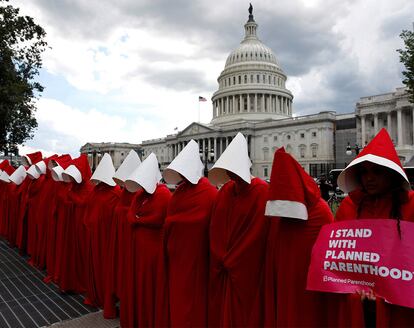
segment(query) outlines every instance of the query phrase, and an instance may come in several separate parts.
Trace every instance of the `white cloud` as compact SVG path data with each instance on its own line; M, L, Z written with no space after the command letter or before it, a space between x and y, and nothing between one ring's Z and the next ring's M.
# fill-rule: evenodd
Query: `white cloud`
M23 13L33 16L47 31L49 45L53 48L45 53L44 66L47 71L69 82L77 91L101 94L102 100L115 105L112 109L91 108L84 110L68 106L63 99L40 99L37 113L39 128L35 138L28 145L45 149L76 152L85 142L122 141L136 143L147 139L161 137L173 132L175 127L184 128L193 121L197 121L199 105L202 123L211 121L212 102L198 103L198 96L204 96L209 100L218 87L216 79L223 68L227 56L243 37L243 25L247 17L247 7L234 0L225 0L218 6L204 0L196 0L184 8L167 1L145 1L121 0L116 5L108 1L65 1L50 3L46 0L27 1L15 0L11 2L21 5ZM279 48L273 49L283 69L288 61L291 69L298 68L294 76L288 76L288 86L294 95L294 106L299 114L308 114L323 110L351 111L356 100L360 97L391 90L400 85L400 66L396 49L402 46L398 35L406 21L414 10L414 2L409 0L382 1L366 0L350 1L328 0L283 0L276 7L273 0L265 0L254 5L254 14L259 26L259 35L265 44L277 44ZM74 27L68 33L67 26Z

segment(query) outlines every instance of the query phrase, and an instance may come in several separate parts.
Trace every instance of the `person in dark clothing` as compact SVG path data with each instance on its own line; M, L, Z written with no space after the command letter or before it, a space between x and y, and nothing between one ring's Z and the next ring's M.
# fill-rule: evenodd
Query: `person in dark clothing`
M332 190L332 184L330 184L328 180L324 176L320 178L319 186L322 198L328 202L329 196L330 198L329 191Z

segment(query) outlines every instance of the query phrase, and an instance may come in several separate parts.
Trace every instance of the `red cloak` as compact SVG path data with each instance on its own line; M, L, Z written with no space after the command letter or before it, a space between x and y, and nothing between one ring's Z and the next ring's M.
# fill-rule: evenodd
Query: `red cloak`
M49 190L45 191L42 203L45 204L44 208L46 217L45 222L46 237L44 239L44 243L41 241L39 242L40 252L43 252L43 246L46 253L46 264L47 276L43 279L46 283L57 280L58 274L55 278L56 260L57 253L59 259L62 254L62 244L64 231L63 229L63 225L58 223L63 221L58 219L64 216L65 203L68 191L71 187L71 184L57 181L53 180L53 181L48 182ZM52 161L63 169L67 168L67 167L71 161L70 155L66 154L56 157L49 158ZM46 164L47 168L47 176L51 176L48 160ZM57 239L58 230L61 237Z
M43 281L47 282L53 281L58 282L60 277L60 269L59 265L63 255L65 236L65 212L68 205L67 202L67 196L71 187L71 183L59 182L55 182L56 185L55 190L55 201L51 205L52 216L48 222L47 227L47 258L46 263L47 275Z
M56 208L56 197L57 185L58 183L53 180L49 172L45 174L38 179L43 179L42 188L41 192L38 198L39 205L38 208L38 215L36 216L35 229L36 236L35 239L34 253L32 256L33 265L43 270L46 266L47 256L48 251L47 244L48 244L47 239L50 224L54 230L55 226L55 221L53 218Z
M126 229L128 228L127 214L135 193L131 193L127 189L123 189L118 203L115 208L115 212L110 229L110 235L108 257L106 272L105 301L104 306L104 317L107 319L111 319L117 316L116 302L121 298L121 287L123 286L125 277L124 274L125 261L127 260L125 256L127 235Z
M9 214L8 211L9 201L11 191L10 190L10 183L5 182L0 180L0 236L8 239ZM10 165L8 160L5 160L0 163L0 171L6 171L6 173L10 175L14 172L14 168Z
M24 181L20 185L16 185L12 194L11 200L12 200L10 209L11 211L11 215L10 219L13 221L14 228L13 226L14 231L11 236L12 240L11 245L14 245L18 247L21 253L25 253L27 250L27 238L28 234L27 213L27 208L29 197L29 191L32 181L27 175Z
M55 192L56 184L53 180L50 172L47 168L49 161L58 157L56 154L43 160L46 171L36 180L38 181L32 183L32 190L34 185L39 186L38 194L32 199L29 209L30 212L36 211L37 212L34 216L34 224L32 240L33 242L31 258L31 262L37 267L42 270L46 267L46 256L47 252L46 247L47 230L50 217L55 209L55 202L56 196Z
M82 293L86 290L86 277L87 245L87 235L86 228L84 224L84 217L89 197L93 187L89 180L79 184L73 183L68 193L67 203L65 205L65 212L63 218L63 230L63 252L60 261L60 273L59 286L62 291L72 291Z
M86 208L93 186L90 181L91 172L86 155L81 155L70 163L68 168L73 164L81 175L82 179L80 183L72 183L71 188L68 193L64 208L64 214L61 220L63 232L58 238L62 238L62 250L58 265L59 267L59 278L58 282L59 286L62 291L72 291L82 293L86 290L86 271L87 235L86 228L84 224L84 217Z
M110 231L115 209L120 197L120 190L118 186L114 187L109 186L102 182L94 187L89 199L84 218L87 234L87 247L85 251L87 253L86 262L86 295L85 304L95 305L93 306L103 307L104 302L106 269Z
M359 189L349 193L349 196L342 201L336 213L335 219L339 221L360 219L374 219L378 218L387 219L391 219L392 193L389 193L381 197L370 197ZM404 307L387 303L382 299L377 296L376 303L376 327L408 327L413 325L414 321L414 309ZM401 204L401 219L409 221L414 221L414 191L403 192L399 195ZM346 297L352 297L352 307L362 313L362 304L359 295L357 301L355 295ZM341 295L343 299L347 296Z
M127 247L125 254L127 261L125 268L125 287L121 297L120 312L121 325L124 327L153 327L155 324L155 299L157 283L157 268L162 242L162 228L167 213L167 209L171 194L167 187L160 183L152 195L142 190L138 191L132 202L128 215L129 229Z
M258 322L251 322L252 310L257 307L255 303L260 300L256 297L260 290L264 260L264 255L268 222L264 216L264 210L267 199L268 187L267 183L257 178L253 178L250 184L229 181L219 190L211 217L210 234L210 268L208 318L208 325L218 327L258 325Z
M277 274L272 278L276 280L272 291L265 280L265 292L267 296L264 300L268 301L269 293L275 296L275 307L273 311L267 307L265 326L288 327L315 327L328 326L328 314L326 310L329 303L329 294L306 290L307 274L310 261L312 248L322 226L333 222L333 217L329 207L323 199L319 198L315 205L308 209L308 220L285 218L278 219L273 218L269 220L280 220L272 224L278 224L278 232L269 236L268 246L274 244L274 258L271 257L272 250L268 249L269 253L266 259L266 270L270 269Z
M27 244L27 252L31 257L29 261L30 265L35 265L35 260L37 257L36 250L37 238L36 227L39 219L40 219L44 216L41 212L41 199L42 193L44 189L45 176L43 175L36 179L31 180L30 187L28 190L28 195L26 213L25 217L27 228L26 236L24 244ZM30 179L28 176L26 179Z
M182 182L175 191L171 199L164 227L162 263L159 268L162 279L159 283L161 294L158 300L161 313L157 313L157 320L161 320L160 325L167 325L173 327L202 327L207 325L207 303L209 260L209 225L211 212L218 190L205 178L201 178L198 183L194 185L187 181ZM159 303L164 300L166 304Z

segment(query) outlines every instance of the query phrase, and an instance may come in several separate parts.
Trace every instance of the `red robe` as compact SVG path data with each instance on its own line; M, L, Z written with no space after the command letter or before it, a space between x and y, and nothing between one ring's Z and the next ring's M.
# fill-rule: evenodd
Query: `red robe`
M54 186L51 190L49 197L51 201L47 210L45 247L46 251L46 267L47 275L44 279L44 282L58 281L58 270L56 270L56 264L62 256L63 249L64 231L63 226L65 209L65 205L67 197L67 193L72 185L68 183L52 181L54 182Z
M167 187L163 184L159 184L153 194L149 194L142 190L138 191L132 202L128 213L129 231L127 250L125 254L127 261L125 268L125 286L120 305L120 319L122 327L153 327L155 324L155 299L157 283L157 266L161 249L162 241L162 228L167 213L167 209L171 194Z
M329 294L310 291L306 291L307 275L311 257L312 248L322 226L333 221L332 213L326 202L318 195L313 206L308 209L308 220L304 220L288 218L269 218L272 225L268 239L265 274L265 326L286 327L320 327L329 326L329 314L325 312L329 302Z
M84 223L84 217L88 199L94 186L88 180L79 184L73 183L68 193L66 202L64 208L65 213L61 219L62 223L63 233L58 237L62 239L62 252L59 259L59 278L58 282L60 290L67 292L70 291L81 293L85 292L86 288L86 265L87 243L87 235Z
M9 217L9 210L8 210L10 194L11 192L10 183L5 183L7 182L0 181L0 236L7 239L8 235Z
M123 189L118 204L116 205L114 217L111 224L108 257L106 272L105 299L104 308L104 317L107 319L111 319L117 316L116 302L121 298L122 287L124 284L124 270L126 258L125 256L126 246L128 221L127 220L127 214L135 193L130 193L127 189Z
M107 261L110 231L115 209L120 197L120 190L118 186L114 187L109 186L103 183L99 183L94 188L89 198L86 211L84 217L84 221L87 233L87 247L85 251L87 253L86 262L86 296L85 303L103 308L105 291L106 263Z
M37 265L36 260L38 256L36 252L37 237L37 233L38 221L43 218L43 214L41 209L42 205L41 197L44 190L45 175L41 175L38 179L34 179L31 181L30 188L28 192L28 197L26 213L27 232L26 239L25 243L27 243L27 252L31 257L29 261L30 265Z
M350 193L342 202L336 213L336 220L340 221L347 220L354 220L359 218L370 219L391 219L390 215L392 204L392 193L387 194L376 198L370 197L359 190L357 190ZM376 327L411 327L414 323L414 309L404 307L387 303L382 299L377 296L376 303ZM414 191L400 193L401 201L401 219L410 221L414 221ZM362 302L355 302L355 295L354 298L354 308L357 304L361 313L362 311ZM397 230L397 221L396 228Z
M211 211L217 194L217 189L205 178L201 178L196 186L186 181L181 183L175 191L171 199L164 227L163 248L163 257L159 269L161 281L159 281L160 290L157 310L162 312L157 313L157 325L166 325L174 327L202 327L207 325L207 302L209 262L209 227Z
M250 321L253 309L257 308L256 302L260 299L256 296L260 291L263 268L268 222L264 216L264 210L267 199L268 187L267 183L257 178L253 178L250 184L237 184L233 181L227 182L218 193L211 218L210 233L210 273L209 290L208 325L218 327L258 325L260 323Z
M15 208L14 220L16 220L17 227L15 233L17 234L14 236L16 245L22 253L28 252L28 235L29 229L27 212L28 214L28 207L30 195L30 188L33 181L27 176L26 177L21 184L16 186L15 193L15 201L13 204L19 208Z
M34 263L38 268L43 269L46 267L47 263L48 251L55 252L49 249L48 248L48 235L50 231L54 231L56 227L54 215L56 210L56 195L58 182L55 182L52 178L49 171L43 176L44 178L41 194L39 197L39 201L40 205L35 228L36 233L35 254L32 258ZM50 238L54 238L54 234Z

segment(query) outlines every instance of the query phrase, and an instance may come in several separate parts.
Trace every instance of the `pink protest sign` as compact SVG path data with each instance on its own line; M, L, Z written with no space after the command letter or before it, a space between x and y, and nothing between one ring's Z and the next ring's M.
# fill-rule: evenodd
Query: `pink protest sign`
M308 273L307 290L341 293L354 293L358 290L373 290L376 295L393 304L414 308L414 223L404 221L400 221L401 233L401 240L398 234L397 221L389 219L366 219L338 222L323 226L312 251L312 258Z

